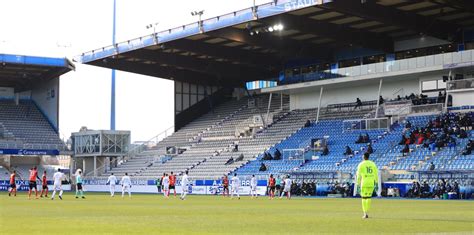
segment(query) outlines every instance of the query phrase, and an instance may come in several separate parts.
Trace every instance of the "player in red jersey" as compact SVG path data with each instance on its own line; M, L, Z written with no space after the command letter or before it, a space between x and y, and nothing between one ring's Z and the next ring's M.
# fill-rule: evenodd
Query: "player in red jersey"
M229 181L227 175L225 175L222 180L223 184L223 196L226 196L226 193L228 197L229 195Z
M14 172L10 175L10 189L8 195L11 196L11 192L12 194L13 192L15 197L16 195L17 190L16 185L16 171L12 171Z
M48 195L48 191L47 180L46 171L44 171L42 177L41 181L42 185L42 188L40 197L43 197L43 193L45 192L45 196L47 199Z
M32 167L34 168L30 169L29 183L29 187L28 198L31 199L31 195L32 189L34 189L36 197L36 199L38 199L38 195L36 179L42 180L38 177L37 167Z
M176 188L175 190L176 177L173 173L172 171L169 177L170 182L168 194L168 197L171 190L172 188L174 191L174 197L176 197Z
M273 200L275 193L276 181L272 174L271 173L269 180L268 179L269 193L269 197L270 197L269 199Z

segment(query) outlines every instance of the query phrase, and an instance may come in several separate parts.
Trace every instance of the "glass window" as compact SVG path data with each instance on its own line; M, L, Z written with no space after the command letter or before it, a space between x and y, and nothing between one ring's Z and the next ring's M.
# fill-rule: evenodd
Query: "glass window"
M446 87L446 82L445 82L442 80L438 80L437 83L437 89L445 89Z
M422 84L422 92L428 91L437 90L437 81L435 80L431 80L433 81L423 81Z

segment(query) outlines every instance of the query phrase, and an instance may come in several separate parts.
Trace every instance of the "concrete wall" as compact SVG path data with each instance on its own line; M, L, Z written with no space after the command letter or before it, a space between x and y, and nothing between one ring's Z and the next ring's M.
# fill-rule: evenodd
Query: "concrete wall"
M414 38L394 42L394 47L395 51L400 51L413 49L427 47L449 44L450 42L443 40L427 36L421 37L422 36Z
M455 107L467 105L473 106L474 104L474 91L470 90L466 90L468 91L459 91L450 93L453 98L453 107Z
M41 111L55 128L58 129L59 117L59 80L60 79L56 78L40 84L31 91L31 98L38 106Z
M378 94L379 81L377 81L365 82L361 85L353 85L351 86L344 84L343 87L324 88L323 95L321 103L322 107L332 104L354 102L358 96L363 101L374 100L378 99L377 92ZM383 82L381 94L385 99L395 98L398 94L402 96L408 95L412 93L416 94L420 92L419 77L412 77L404 80L386 79ZM309 92L290 94L290 109L302 109L315 108L318 106L319 98L319 89ZM350 84L356 84L355 82Z
M14 88L10 87L0 87L0 98L3 99L10 99L14 98Z

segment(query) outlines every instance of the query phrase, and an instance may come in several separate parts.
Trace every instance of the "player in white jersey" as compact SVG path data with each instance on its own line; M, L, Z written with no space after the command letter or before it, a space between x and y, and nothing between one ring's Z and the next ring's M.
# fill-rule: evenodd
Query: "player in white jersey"
M252 175L252 177L250 183L250 192L252 199L255 195L256 199L258 197L257 190L257 181L255 175Z
M164 197L169 198L168 192L169 192L170 179L169 178L168 174L165 174L165 175L162 180L163 191Z
M53 191L52 195L51 200L55 200L54 199L56 192L57 191L59 191L59 197L62 201L63 188L62 190L62 180L63 180L65 176L61 171L61 169L57 169L59 170L53 175Z
M238 178L236 173L235 173L231 180L232 181L231 185L232 189L231 195L231 199L233 199L234 193L237 194L238 199L240 199L239 191L240 183L240 179Z
M121 180L122 190L122 199L124 196L125 191L127 191L130 199L131 197L131 189L132 185L130 177L129 178L128 173L125 173L125 177L124 175Z
M181 179L181 183L182 191L180 198L181 200L185 200L185 198L188 192L189 182L188 176L188 172L187 169Z
M117 179L115 175L114 177L114 173L110 173L112 174L109 176L106 184L109 184L110 186L110 193L111 197L114 197L116 183Z
M280 197L281 199L285 193L287 194L287 198L290 199L291 199L291 186L292 182L290 178L290 176L286 176L288 177L284 180L284 188L282 193Z

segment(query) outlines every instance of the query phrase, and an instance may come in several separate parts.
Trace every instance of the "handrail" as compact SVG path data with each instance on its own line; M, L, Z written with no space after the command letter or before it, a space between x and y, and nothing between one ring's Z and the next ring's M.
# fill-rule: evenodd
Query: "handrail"
M168 133L168 131L175 127L173 126L175 125L171 126L166 129L148 140L141 144L133 147L129 150L128 155L131 156L132 154L136 154L140 153L144 146L151 142L153 142L154 139L159 139L162 134L164 134L164 135L163 139L160 140L155 143L156 144L160 143L163 140L167 137L169 136Z

